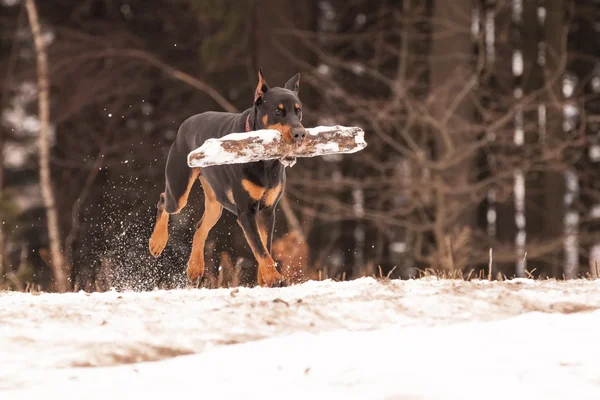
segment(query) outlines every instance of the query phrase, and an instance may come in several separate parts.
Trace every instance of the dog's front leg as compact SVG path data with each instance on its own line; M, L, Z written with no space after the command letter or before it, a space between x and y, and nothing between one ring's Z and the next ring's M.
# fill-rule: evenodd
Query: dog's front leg
M254 211L240 213L238 216L238 222L242 228L248 242L258 263L258 274L257 276L259 285L268 287L281 286L285 285L282 275L277 271L275 262L272 257L265 243L269 236L265 224L260 224L261 228L259 230L258 215L258 211ZM263 236L265 239L263 242Z
M221 217L223 207L217 200L214 191L203 177L200 178L205 197L205 208L204 213L200 221L197 225L193 239L192 248L186 272L190 281L196 283L204 274L205 266L204 253L206 240L210 231L215 225Z
M272 242L273 234L275 223L275 212L274 208L270 207L269 208L261 209L259 212L257 221L258 225L259 232L263 243L267 249L268 253L272 255Z

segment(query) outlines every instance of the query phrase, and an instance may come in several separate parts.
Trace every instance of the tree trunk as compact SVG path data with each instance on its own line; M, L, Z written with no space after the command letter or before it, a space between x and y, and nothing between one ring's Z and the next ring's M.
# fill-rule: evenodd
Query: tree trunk
M524 3L523 18L524 96L541 90L543 94L537 104L523 104L530 109L524 114L525 136L525 147L535 157L546 156L562 144L562 110L561 79L560 69L561 59L566 56L566 49L562 44L565 31L564 16L564 4L562 0L556 0L545 4L546 15L544 20L540 20L537 3L530 1ZM563 237L565 209L564 205L565 179L563 172L555 170L553 164L562 161L555 155L548 158L542 171L529 171L526 176L526 184L525 197L527 245L530 254L537 253L534 259L528 257L527 266L528 271L536 270L536 274L559 278L563 276L561 243L559 239ZM537 251L538 247L547 249L550 242L556 242L549 250Z
M526 270L545 275L547 272L546 267L539 257L532 256L533 244L544 236L543 227L543 220L545 212L543 208L543 189L539 183L542 179L540 171L524 171L524 207L525 235L520 235L524 240L525 251L529 250L529 256L524 266L518 269L518 277L524 277ZM537 14L538 5L536 1L525 1L523 5L522 22L519 28L521 32L523 61L522 89L524 97L542 89L543 84L542 71L538 57L538 45L542 36L542 31ZM522 103L523 111L522 125L524 132L524 151L539 156L539 146L540 134L538 120L538 102L529 104Z
M599 278L600 266L600 247L595 233L600 231L600 220L594 217L592 210L597 206L600 189L600 176L599 159L592 151L599 145L600 131L600 124L587 122L585 126L586 145L582 149L574 166L577 172L579 191L579 195L574 204L579 208L580 218L578 225L577 240L582 251L579 252L579 266L586 266L592 278ZM585 0L576 0L573 9L574 15L570 26L568 50L579 57L570 57L568 69L579 78L590 76L596 66L597 54L600 54L600 31L595 29L596 20L594 16L600 13L600 4L592 4ZM581 88L582 94L586 99L583 109L586 115L598 118L600 114L600 97L594 90L594 86L587 84ZM572 94L568 100L573 103L576 99ZM578 129L574 125L573 130Z
M35 47L37 63L38 87L38 99L40 128L38 144L39 148L40 176L40 184L43 201L46 211L51 263L54 279L55 289L60 292L69 291L68 273L65 269L60 247L60 237L56 206L51 181L49 136L50 122L49 76L46 50L42 36L36 6L34 0L26 0L26 7Z
M559 147L566 139L563 129L563 104L562 85L567 55L567 41L568 27L565 20L566 0L561 0L545 1L546 13L544 28L544 37L546 44L544 75L545 94L544 99L545 136L543 146L543 152L551 151ZM566 190L566 172L563 168L559 170L544 171L542 184L545 192L544 205L545 214L544 225L544 233L549 241L564 237L566 209L564 201ZM555 277L560 277L563 273L566 278L572 278L576 276L578 271L578 263L571 265L564 265L566 252L558 248L545 257ZM561 157L557 162L563 162Z
M2 214L3 203L4 201L3 197L4 179L4 147L5 139L4 128L0 126L0 221L4 221ZM6 273L4 261L5 261L4 254L4 234L3 225L4 224L0 223L0 283L3 283L5 273Z
M494 26L495 24L494 60L490 68L489 84L490 96L490 102L493 118L500 118L508 113L514 105L515 79L512 64L512 59L515 49L514 27L512 20L512 0L504 0L498 3L488 0L489 7L495 7ZM517 232L514 192L514 178L501 181L500 190L494 190L495 227L494 231L496 242L499 248L493 247L494 255L503 255L505 259L515 255L515 241ZM507 147L513 148L514 154L514 137L515 125L514 120L501 127L497 132L493 132L500 144L492 150L492 154L486 160L492 164L493 175L505 167L511 169ZM493 267L495 271L509 277L516 276L516 268L515 257L510 261L494 261Z
M474 110L469 98L470 88L474 78L472 40L470 34L470 18L473 8L472 0L449 1L445 0L436 0L432 17L434 22L430 66L431 112L433 119L440 123L432 126L432 136L435 140L433 157L439 161L451 161L461 154L466 145L472 144L477 138L467 132L473 132L470 125L474 122ZM466 266L470 255L469 244L471 233L477 222L477 205L468 203L472 200L467 196L449 195L443 188L465 187L476 179L476 156L470 156L463 161L448 168L439 168L432 172L432 179L435 184L434 194L435 212L435 232L436 253L432 261L437 268L459 270Z

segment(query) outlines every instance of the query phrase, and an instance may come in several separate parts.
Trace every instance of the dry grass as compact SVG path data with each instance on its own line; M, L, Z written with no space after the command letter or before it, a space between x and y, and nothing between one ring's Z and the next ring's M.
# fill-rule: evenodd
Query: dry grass
M317 268L310 268L307 261L308 257L308 249L306 243L300 240L294 235L289 233L273 243L273 251L277 259L283 267L282 272L290 284L300 284L310 280L319 281L330 279L337 281L347 281L345 272L335 277L329 277L327 267ZM202 286L208 288L233 288L241 286L252 286L256 283L251 275L254 270L251 260L240 258L234 264L230 254L226 252L221 252L219 259L218 275L206 280ZM462 281L483 280L504 282L517 277L508 277L500 272L493 274L493 249L489 248L489 259L487 271L482 269L477 272L473 269L467 272L457 269L452 270L431 268L417 269L418 275L413 279L422 279L435 278L441 280L458 280ZM0 282L0 290L4 290L31 293L35 295L43 292L40 285L31 283L31 274L17 274L6 274L5 280ZM389 281L391 276L397 267L393 268L385 275L380 265L376 266L372 263L367 263L360 271L361 277L372 277L380 281ZM579 274L576 279L596 280L600 278L600 267L596 261L592 271ZM567 280L564 275L559 278L543 277L534 275L535 269L530 271L525 269L526 278L533 280ZM103 292L111 289L106 284L101 287L96 286L96 292ZM80 288L76 286L72 292L78 292ZM528 254L524 254L524 262Z

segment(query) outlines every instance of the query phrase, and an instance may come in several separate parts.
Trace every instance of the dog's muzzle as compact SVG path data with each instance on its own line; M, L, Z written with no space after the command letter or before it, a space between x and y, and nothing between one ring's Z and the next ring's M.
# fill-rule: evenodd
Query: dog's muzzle
M304 127L301 126L292 128L290 132L293 142L296 146L300 146L305 138L307 133ZM289 156L280 159L280 162L286 167L292 167L296 162L296 157Z

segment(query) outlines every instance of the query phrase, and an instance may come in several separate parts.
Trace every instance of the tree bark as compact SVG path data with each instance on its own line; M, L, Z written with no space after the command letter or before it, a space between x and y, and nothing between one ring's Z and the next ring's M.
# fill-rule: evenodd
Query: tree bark
M431 113L435 120L441 123L437 126L432 126L432 137L434 137L434 159L452 159L460 155L465 146L476 140L469 128L474 121L474 110L469 98L470 87L474 88L474 74L472 40L470 34L470 18L473 8L473 0L437 0L434 5L433 18L434 23L432 45L430 56ZM451 196L443 188L464 186L476 180L476 158L471 156L451 169L432 171L432 178L435 183L434 195L435 201L435 225L434 232L436 251L433 260L433 267L449 270L462 270L467 264L470 256L469 247L470 236L477 223L477 205L468 203L472 200L467 196Z
M524 91L525 96L536 91L543 91L539 103L535 109L525 114L525 126L531 126L526 131L526 145L537 155L549 154L561 144L565 139L562 133L562 102L561 77L564 70L563 62L566 55L566 27L564 19L565 5L563 0L556 0L545 3L546 15L544 21L540 21L537 4L533 2L524 2L523 27L525 72ZM547 160L546 170L528 172L526 179L526 219L527 247L534 248L563 238L565 209L564 203L565 179L563 168L556 170L556 164L563 162L554 156ZM534 270L542 276L563 277L562 262L564 254L558 242L553 249L527 261L527 270ZM539 42L546 44L540 51Z
M564 76L567 54L567 36L569 28L565 21L566 0L554 0L546 3L546 18L544 26L544 34L546 45L546 60L544 69L546 142L544 146L544 151L551 150L557 148L567 139L562 127L563 117L562 77ZM544 204L546 215L544 226L544 231L549 240L565 237L565 222L566 208L565 204L566 182L566 171L562 167L559 171L551 170L544 173L543 183L546 193ZM556 277L560 277L563 272L565 277L569 279L576 277L578 270L578 265L564 265L566 253L563 249L558 249L547 256L548 262ZM560 158L559 163L564 162Z
M600 124L587 122L585 126L586 145L582 149L575 165L579 182L579 194L575 203L580 209L580 220L578 227L577 239L580 247L583 251L579 251L579 264L583 270L581 272L585 272L584 266L593 278L600 278L600 269L599 244L595 234L600 231L600 220L594 218L592 210L597 206L600 189L600 170L598 160L591 151L597 146L600 135ZM568 48L570 53L577 54L577 57L570 57L568 69L578 77L586 77L593 71L596 65L597 54L600 54L600 33L594 28L597 20L594 16L600 14L600 4L593 4L584 0L577 0L571 3L573 14L573 19L570 23L569 43ZM585 84L581 89L581 95L586 98L583 108L585 117L600 115L600 95L594 91L593 85ZM568 99L569 102L576 99Z
M514 106L515 76L512 67L512 59L515 49L514 24L512 20L512 0L506 0L496 3L490 0L488 4L495 9L494 25L495 23L494 61L489 63L490 73L486 82L487 87L490 92L489 105L494 119L498 119L509 113ZM499 244L493 248L494 257L493 266L495 272L510 277L516 276L516 255L515 242L517 231L517 227L515 219L514 177L503 181L495 192L494 207L496 213L495 226L495 242ZM515 151L514 138L515 126L514 119L494 133L498 141L497 145L492 146L491 155L486 157L486 161L491 164L494 174L506 167L510 169L510 157ZM512 257L512 261L501 261L498 256L503 254L508 258ZM513 150L507 154L507 147Z
M49 137L50 119L49 78L47 56L45 45L41 32L37 10L34 0L26 0L26 8L35 46L37 65L39 118L40 122L40 130L38 139L40 184L43 201L46 213L51 262L51 267L53 272L55 289L60 292L65 292L69 290L68 273L65 269L60 247L60 237L56 205L53 192L51 178Z
M4 128L0 126L0 221L4 221L2 214L3 203L4 173L4 149L5 139ZM5 272L4 255L4 235L3 224L0 223L0 283L2 283L4 279Z

